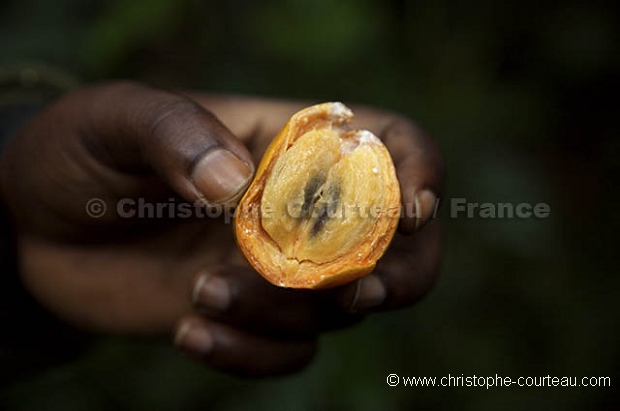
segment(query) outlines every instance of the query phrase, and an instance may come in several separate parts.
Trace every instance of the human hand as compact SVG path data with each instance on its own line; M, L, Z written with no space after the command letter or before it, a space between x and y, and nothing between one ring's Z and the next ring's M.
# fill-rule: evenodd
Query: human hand
M184 97L132 83L120 83L86 88L65 96L31 121L5 150L0 163L0 180L3 199L15 218L21 278L32 295L59 318L87 330L123 335L158 336L175 332L177 344L211 366L240 374L263 375L291 372L311 360L319 333L356 322L361 315L348 312L395 308L414 302L430 288L439 266L441 246L437 221L423 226L434 206L433 195L419 192L425 187L438 194L441 187L441 161L434 145L408 121L367 109L355 110L359 124L381 135L394 156L403 190L403 201L419 204L418 217L402 219L402 232L418 231L413 237L396 239L377 269L377 273L339 289L322 292L292 291L271 286L248 267L233 241L232 228L219 218L122 218L115 210L120 198L142 199L150 203L190 202L233 203L248 185L256 162L270 139L300 104L208 96ZM90 217L84 208L89 200L100 198L109 210L99 218ZM232 128L231 132L211 112Z
M425 295L433 285L439 272L442 255L442 236L439 221L433 219L443 187L445 173L443 159L435 142L421 129L407 118L375 108L350 105L354 113L353 128L368 129L381 138L390 152L396 167L401 189L401 194L404 212L399 223L399 235L395 236L388 251L379 262L373 274L340 289L337 295L341 306L351 311L363 312L395 309L413 304ZM293 113L313 103L233 96L211 95L188 92L187 96L208 109L229 126L234 134L240 137L251 150L255 162L259 161L270 142Z

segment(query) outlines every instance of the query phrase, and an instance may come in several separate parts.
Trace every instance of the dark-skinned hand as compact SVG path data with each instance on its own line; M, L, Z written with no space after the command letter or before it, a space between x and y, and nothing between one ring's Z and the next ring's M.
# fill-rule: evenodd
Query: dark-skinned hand
M403 205L409 211L400 221L399 232L373 274L339 288L322 291L289 290L271 285L249 267L235 245L229 218L123 218L116 210L121 198L148 202L234 204L250 183L255 167L269 142L294 112L310 104L265 99L166 92L129 81L84 88L60 98L26 124L4 150L0 163L0 187L3 200L14 220L21 280L33 297L60 319L87 331L130 336L171 336L180 348L212 367L241 375L272 375L295 371L312 360L319 334L357 323L364 314L412 305L430 290L439 270L442 251L439 223L430 218L442 189L443 163L435 143L409 120L394 114L354 105L354 127L370 129L384 141L393 157L401 187ZM101 199L108 209L100 218L92 218L85 209L91 199Z

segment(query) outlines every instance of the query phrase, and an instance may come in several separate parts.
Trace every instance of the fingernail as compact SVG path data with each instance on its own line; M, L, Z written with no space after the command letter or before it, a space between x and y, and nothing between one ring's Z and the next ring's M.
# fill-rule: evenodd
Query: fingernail
M192 178L196 187L205 197L210 203L221 203L232 199L239 195L248 184L252 176L252 168L248 163L242 160L228 150L218 148L210 151L201 159L197 163L193 171Z
M214 345L214 340L212 334L203 326L186 322L179 329L175 337L174 344L191 354L198 355L205 355L210 353Z
M195 306L219 313L225 312L229 308L230 302L230 290L227 281L218 276L213 275L209 273L205 273L199 277L195 285L192 295L192 301Z
M357 281L356 287L356 291L349 307L349 311L354 312L364 311L380 306L385 300L387 296L387 292L383 283L379 277L373 274L372 274Z
M429 190L424 189L426 190L422 190L416 194L414 199L415 209L415 231L421 227L435 214L437 204L437 198L434 193Z

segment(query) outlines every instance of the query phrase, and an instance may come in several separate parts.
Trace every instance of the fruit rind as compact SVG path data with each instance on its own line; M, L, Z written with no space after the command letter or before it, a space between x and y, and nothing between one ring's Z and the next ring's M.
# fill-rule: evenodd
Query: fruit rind
M375 268L377 260L382 256L393 237L397 226L400 209L400 190L393 163L388 151L376 136L365 130L351 130L348 126L354 116L351 110L341 103L325 103L309 107L293 115L269 146L260 163L253 181L240 202L235 215L235 234L239 247L252 267L273 284L284 287L314 289L332 287L346 283L368 274ZM381 193L384 207L391 210L391 215L384 215L377 219L367 235L355 250L332 261L318 263L308 260L299 261L285 257L277 242L265 231L262 222L261 200L266 183L280 157L300 138L313 130L335 130L343 136L343 141L355 140L358 144L372 145L373 153L382 166L371 168L382 181L383 189ZM341 146L346 152L346 143Z

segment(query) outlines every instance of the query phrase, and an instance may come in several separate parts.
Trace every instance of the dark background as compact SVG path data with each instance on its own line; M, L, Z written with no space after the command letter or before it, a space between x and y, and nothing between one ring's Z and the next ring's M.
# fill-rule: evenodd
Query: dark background
M132 78L163 86L321 101L359 102L394 110L412 117L440 143L448 166L447 190L441 215L448 236L443 274L431 295L413 308L372 317L356 328L324 337L317 360L304 372L287 378L257 381L240 380L200 367L163 344L112 339L102 340L82 359L18 382L0 391L2 401L14 410L204 409L223 410L293 410L504 409L619 409L617 389L620 361L617 236L618 116L620 20L615 5L577 3L424 1L316 0L207 2L192 0L77 1L5 0L0 4L0 104L41 95L11 87L11 75L18 69L23 86L43 79L58 90L102 79ZM411 376L575 376L611 376L612 388L423 388L387 387L386 378L389 373ZM549 203L552 212L548 219L450 219L449 199L458 197L473 202Z

